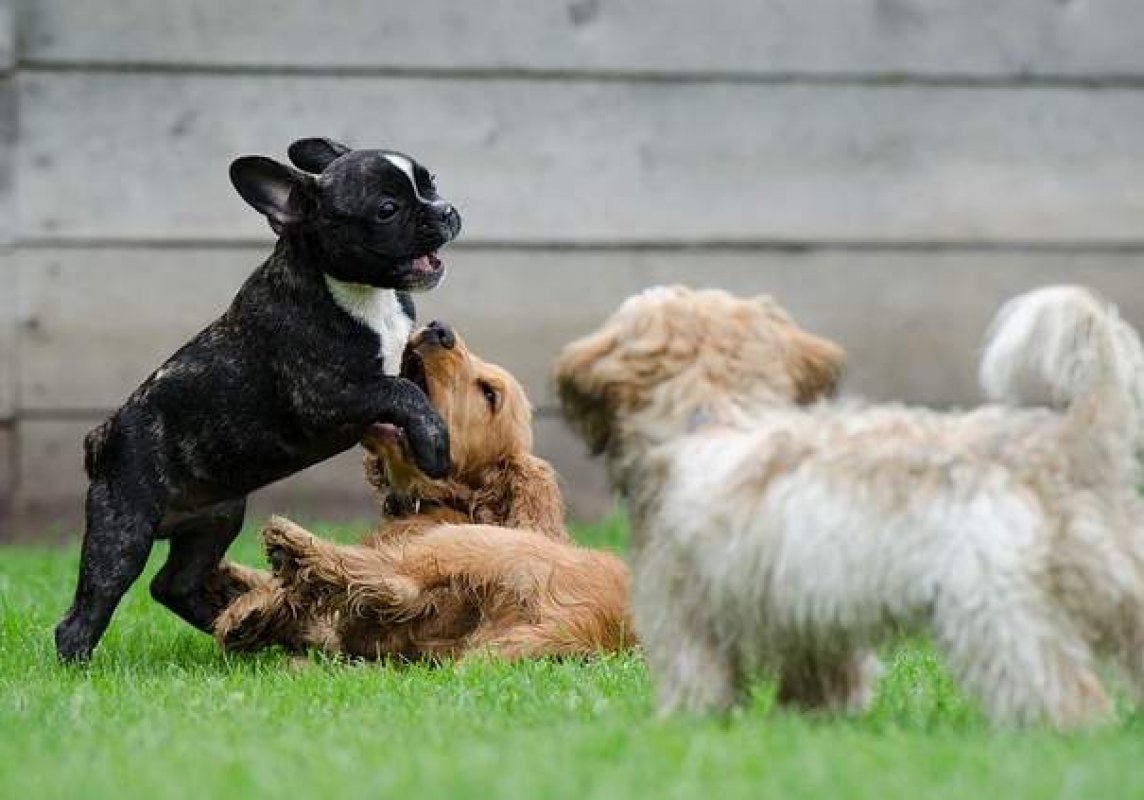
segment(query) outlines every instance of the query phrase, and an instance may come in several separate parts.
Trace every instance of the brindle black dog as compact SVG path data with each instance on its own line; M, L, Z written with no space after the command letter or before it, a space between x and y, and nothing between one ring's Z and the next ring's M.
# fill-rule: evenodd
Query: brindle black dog
M85 466L90 479L81 565L74 602L55 632L60 659L86 661L104 632L122 596L141 573L156 538L170 539L170 555L151 585L152 596L204 632L239 587L228 586L217 566L242 525L247 493L352 447L371 423L386 422L401 427L414 460L427 475L444 476L450 467L447 430L421 390L397 374L414 315L409 293L434 288L444 271L436 251L458 234L462 222L456 210L438 196L430 172L408 156L386 150L353 150L323 138L295 141L288 154L299 170L264 157L242 157L231 164L230 177L239 194L266 217L280 237L270 258L250 276L225 313L174 354L140 386L114 414L85 439Z

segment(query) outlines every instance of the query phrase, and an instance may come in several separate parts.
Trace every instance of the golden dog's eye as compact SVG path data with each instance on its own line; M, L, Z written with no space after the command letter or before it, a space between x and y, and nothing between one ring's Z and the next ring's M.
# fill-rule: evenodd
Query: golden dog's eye
M490 411L495 413L497 410L499 397L495 389L488 383L484 381L478 381L478 386L489 406Z

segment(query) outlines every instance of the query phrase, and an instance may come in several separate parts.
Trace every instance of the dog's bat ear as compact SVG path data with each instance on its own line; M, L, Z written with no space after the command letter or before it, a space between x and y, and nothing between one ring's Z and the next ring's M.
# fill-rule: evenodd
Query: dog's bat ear
M297 167L308 172L319 174L331 163L339 157L352 151L350 147L327 138L314 137L301 139L294 142L288 147L288 156L291 162Z
M300 221L305 216L306 196L313 184L314 179L309 175L262 156L245 156L237 159L230 165L230 179L236 190L248 204L266 216L275 232L280 233L283 226Z

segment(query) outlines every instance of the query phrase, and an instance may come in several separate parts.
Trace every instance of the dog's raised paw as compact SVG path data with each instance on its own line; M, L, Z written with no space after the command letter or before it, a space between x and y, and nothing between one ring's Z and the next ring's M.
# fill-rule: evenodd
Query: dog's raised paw
M298 561L302 558L307 545L313 537L299 526L284 518L275 516L268 521L262 532L264 551L274 574L280 578L295 573L299 567Z

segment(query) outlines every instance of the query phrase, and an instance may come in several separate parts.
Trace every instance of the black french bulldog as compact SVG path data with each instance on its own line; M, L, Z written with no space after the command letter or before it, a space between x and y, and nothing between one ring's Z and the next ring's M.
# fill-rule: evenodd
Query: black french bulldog
M168 359L84 443L87 476L86 526L75 600L54 634L58 655L64 661L88 660L123 595L141 573L156 538L170 538L169 557L151 584L152 597L204 632L239 588L226 586L217 565L242 526L247 493L352 447L375 421L399 426L414 460L427 475L444 476L450 468L447 429L419 387L398 375L415 311L408 292L432 289L445 272L436 252L459 233L462 219L454 208L438 196L430 172L408 156L385 150L353 150L327 139L302 139L289 147L290 159L300 170L260 156L241 157L232 163L229 176L241 197L266 216L279 238L272 255L245 283L226 312Z

